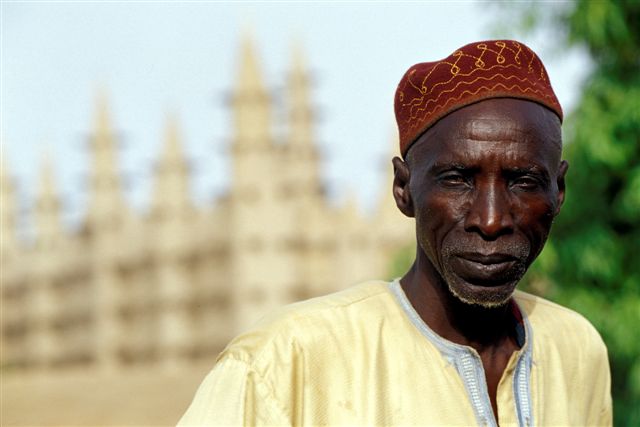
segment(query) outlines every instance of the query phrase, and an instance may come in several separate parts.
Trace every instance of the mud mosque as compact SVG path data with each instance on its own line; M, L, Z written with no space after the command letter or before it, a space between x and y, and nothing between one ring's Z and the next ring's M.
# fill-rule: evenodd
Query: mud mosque
M67 231L61 221L61 207L50 164L40 170L39 187L30 213L35 237L27 242L19 237L16 187L7 164L2 164L1 177L1 362L3 369L34 371L81 366L103 369L140 365L173 367L205 359L213 360L229 339L270 309L294 301L338 290L365 278L387 278L391 257L412 240L413 224L396 211L389 186L379 189L382 196L374 214L365 216L350 202L336 208L323 192L318 151L314 138L314 115L310 98L308 73L299 54L294 56L287 82L283 135L272 132L276 115L251 42L243 42L230 105L232 132L230 139L231 184L226 193L205 208L197 208L189 198L189 171L175 122L169 122L155 172L150 208L144 214L136 212L126 203L117 160L116 140L105 99L98 100L90 147L91 162L86 213L76 231Z

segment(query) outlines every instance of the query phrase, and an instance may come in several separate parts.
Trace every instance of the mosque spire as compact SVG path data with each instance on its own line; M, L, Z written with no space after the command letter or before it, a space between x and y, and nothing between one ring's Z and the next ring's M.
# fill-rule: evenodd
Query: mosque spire
M250 32L246 32L242 39L240 53L240 63L235 86L235 90L240 93L245 93L266 94L266 91L256 51L254 44L253 37Z
M310 101L310 76L306 66L304 56L300 44L296 43L293 48L292 66L290 72L287 84L289 135L289 143L293 145L310 147L313 142L314 130L313 125L314 113Z
M4 263L6 258L10 258L18 248L17 233L17 198L15 181L8 171L6 158L3 152L0 158L0 230L1 236L0 241L2 261Z
M36 240L40 248L47 248L51 249L62 234L62 230L60 212L60 200L56 188L53 167L49 153L45 153L42 160L35 207Z
M271 102L269 94L266 90L255 49L250 35L246 34L243 39L241 47L240 62L237 77L231 99L233 109L235 142L236 147L265 147L270 141L270 114Z
M295 43L292 52L292 62L287 81L286 101L288 129L287 136L288 172L289 186L299 189L295 196L298 202L304 204L302 216L309 216L308 211L312 209L322 196L323 191L320 179L318 149L314 142L314 112L311 104L310 89L310 76L306 66L304 57L300 43Z
M154 211L160 213L164 216L177 216L190 207L191 203L189 198L188 165L180 139L180 132L177 117L171 116L167 121L164 144L162 149L161 156L157 164L155 176L155 192L152 204Z
M121 216L125 209L125 203L122 191L122 182L117 167L117 141L111 124L106 94L100 91L97 98L94 132L91 138L90 148L93 159L89 189L90 195L89 214L88 221L95 225L114 222L110 219Z

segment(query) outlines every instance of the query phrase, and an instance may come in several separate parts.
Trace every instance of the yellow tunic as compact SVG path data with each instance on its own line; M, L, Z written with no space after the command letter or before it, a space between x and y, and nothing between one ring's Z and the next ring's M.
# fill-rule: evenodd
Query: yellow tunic
M482 367L476 352L471 348L451 343L436 335L415 313L397 281L390 283L377 281L364 283L338 293L291 305L263 320L250 331L237 337L220 355L215 366L199 388L193 402L178 424L182 426L204 425L497 425L489 404ZM524 317L526 328L525 345L512 356L498 386L498 422L500 426L521 425L612 425L609 368L605 346L595 329L579 314L540 298L518 291L514 297Z

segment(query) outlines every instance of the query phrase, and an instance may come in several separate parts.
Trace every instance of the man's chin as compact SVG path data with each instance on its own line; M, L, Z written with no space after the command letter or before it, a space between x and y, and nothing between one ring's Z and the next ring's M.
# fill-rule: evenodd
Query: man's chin
M466 304L479 306L485 308L494 308L504 306L510 300L517 285L518 281L510 281L503 284L495 284L488 286L475 285L456 277L456 280L447 280L448 287L453 296L462 302Z

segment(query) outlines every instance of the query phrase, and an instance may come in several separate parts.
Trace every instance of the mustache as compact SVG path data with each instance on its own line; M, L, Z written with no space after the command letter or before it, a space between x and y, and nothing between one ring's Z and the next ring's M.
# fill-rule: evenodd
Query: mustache
M443 243L442 250L443 257L448 257L472 254L477 254L488 257L497 257L512 258L515 260L524 261L529 257L531 249L529 243L525 241L503 240L499 239L491 242L459 237L447 239Z

